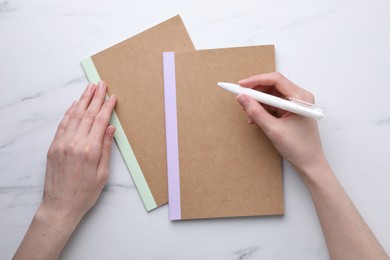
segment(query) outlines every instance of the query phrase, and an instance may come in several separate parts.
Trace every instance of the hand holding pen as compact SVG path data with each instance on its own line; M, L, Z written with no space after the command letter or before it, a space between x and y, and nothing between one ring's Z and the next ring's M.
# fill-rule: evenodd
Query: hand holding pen
M275 147L284 158L289 161L300 171L305 167L313 167L319 163L326 161L323 152L321 142L317 125L317 121L305 116L298 115L273 106L260 103L249 96L245 94L240 94L237 99L249 117L249 123L258 125L270 139L273 143ZM240 85L246 88L250 88L256 90L278 97L292 97L301 101L314 104L314 96L309 92L299 87L287 79L281 74L276 72L274 73L258 75L239 81Z
M308 189L313 200L326 241L331 259L390 259L351 201L336 177L328 163L323 152L316 120L267 105L262 104L245 94L241 94L237 98L249 118L249 122L257 124L270 139L279 153L295 167ZM314 96L309 92L297 86L279 73L269 73L255 76L239 81L241 86L257 90L280 97L292 97L313 104Z

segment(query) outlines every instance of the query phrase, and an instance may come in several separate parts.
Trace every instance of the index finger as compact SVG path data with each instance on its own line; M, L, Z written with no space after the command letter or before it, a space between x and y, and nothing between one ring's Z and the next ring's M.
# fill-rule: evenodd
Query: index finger
M265 90L269 88L269 87L273 87L283 95L288 97L292 97L310 102L314 102L314 99L311 94L311 93L299 87L285 77L279 72L272 72L274 73L261 74L250 77L239 81L239 84L244 87L252 88L256 88L260 90Z

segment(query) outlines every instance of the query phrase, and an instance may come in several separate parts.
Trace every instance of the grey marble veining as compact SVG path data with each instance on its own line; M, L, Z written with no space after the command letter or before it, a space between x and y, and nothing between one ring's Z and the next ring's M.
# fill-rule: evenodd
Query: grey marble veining
M380 126L388 124L390 124L390 117L382 119L379 120L379 122L378 120L376 124Z
M331 9L323 11L322 11L318 13L302 18L290 22L284 26L278 27L280 28L275 28L275 30L279 30L290 29L294 27L300 26L304 25L303 26L313 23L330 15L336 11L336 9Z
M9 1L0 1L0 15L2 14L16 11L17 9L13 7L12 6Z
M256 257L256 252L258 252L262 248L254 246L256 247L251 247L242 249L235 252L233 253L237 255L239 260L244 259L254 259L255 255Z
M277 69L299 85L315 93L318 104L325 107L329 118L319 123L325 152L336 174L355 204L386 250L390 252L390 229L387 223L390 218L390 191L387 185L390 181L388 153L390 149L390 77L390 60L389 1L383 0L311 1L307 0L247 1L229 0L222 3L204 0L187 2L177 0L159 1L154 0L138 1L113 0L109 3L94 0L44 1L0 0L0 86L2 94L0 98L0 250L4 259L11 258L28 227L42 197L46 163L46 154L57 127L67 108L78 99L88 82L80 66L81 60L95 53L170 17L180 14L197 49L267 44L275 44ZM175 222L169 222L167 206L146 213L119 151L114 144L110 168L110 177L97 204L81 223L62 254L62 259L157 259L162 260L203 259L329 259L326 246L308 191L292 167L284 161L285 216L281 217L244 218Z
M16 105L19 105L20 103L32 100L38 99L46 95L48 95L52 94L52 92L58 91L62 88L69 87L71 87L82 82L85 82L85 76L83 75L84 76L79 76L70 80L66 81L68 82L63 83L56 87L47 89L33 93L27 96L18 97L18 98L11 102L7 103L0 104L0 111L3 109L7 108L11 108Z

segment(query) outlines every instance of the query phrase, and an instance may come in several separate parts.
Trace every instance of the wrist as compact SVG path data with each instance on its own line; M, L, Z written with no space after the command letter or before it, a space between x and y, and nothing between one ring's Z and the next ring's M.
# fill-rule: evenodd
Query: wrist
M34 216L31 224L21 244L14 257L16 259L56 259L58 258L66 243L72 234L79 221L77 218L73 218L63 212L55 210L42 202Z
M50 207L43 202L42 202L35 214L34 220L39 221L39 223L43 223L47 226L49 226L58 232L68 232L69 230L72 232L78 224L80 222L81 218L65 210L58 209Z
M333 173L332 172L332 171L325 157L326 156L321 155L317 159L313 160L310 162L303 164L298 167L295 167L306 185L313 184L315 184L326 176Z

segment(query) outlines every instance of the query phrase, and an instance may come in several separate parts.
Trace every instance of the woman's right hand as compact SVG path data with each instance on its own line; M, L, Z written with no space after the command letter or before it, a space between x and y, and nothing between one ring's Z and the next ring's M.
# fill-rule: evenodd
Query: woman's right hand
M322 162L326 162L322 147L316 120L279 109L266 105L261 104L246 95L241 95L236 98L249 117L249 123L258 125L270 139L283 158L287 160L301 173L309 172ZM309 92L299 87L290 81L280 73L276 72L272 73L256 75L238 82L243 87L251 88L260 91L281 97L289 97L311 103L314 103L314 96Z

